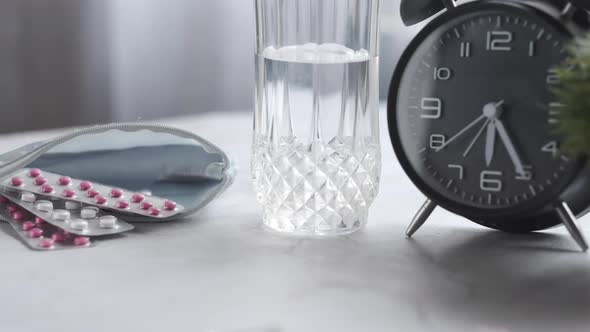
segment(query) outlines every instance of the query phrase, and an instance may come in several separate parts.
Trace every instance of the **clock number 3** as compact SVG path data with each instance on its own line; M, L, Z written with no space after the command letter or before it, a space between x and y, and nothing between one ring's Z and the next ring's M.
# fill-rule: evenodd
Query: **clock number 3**
M512 47L509 45L513 40L513 36L512 32L508 31L488 31L487 33L486 46L486 50L491 51L511 51Z

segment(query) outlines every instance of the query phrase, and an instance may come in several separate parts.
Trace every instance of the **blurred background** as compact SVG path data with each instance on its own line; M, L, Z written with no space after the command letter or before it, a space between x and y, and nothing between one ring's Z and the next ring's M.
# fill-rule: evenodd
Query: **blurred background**
M0 108L3 119L0 123L0 133L77 125L159 118L216 111L251 111L253 102L254 48L255 21L253 0L53 0L0 0ZM399 0L382 0L381 81L381 97L385 98L393 70L399 56L419 27L405 28L399 18Z

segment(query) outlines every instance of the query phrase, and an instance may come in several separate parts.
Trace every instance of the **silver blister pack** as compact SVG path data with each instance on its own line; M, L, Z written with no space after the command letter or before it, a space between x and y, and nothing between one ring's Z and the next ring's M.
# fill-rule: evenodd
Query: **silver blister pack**
M170 200L156 196L147 196L141 193L105 185L99 183L76 179L66 176L43 171L39 169L24 168L14 172L5 179L3 185L9 188L44 196L78 202L88 205L96 206L100 208L157 219L167 219L183 211L184 207Z
M106 214L101 210L94 206L84 206L76 201L53 200L49 200L42 196L37 196L29 192L10 191L5 189L3 195L13 203L21 207L30 213L55 226L69 233L87 236L102 236L119 234L134 229L134 226L114 216ZM23 200L24 197L31 198Z
M51 224L45 222L40 218L35 216L16 205L7 201L5 198L0 201L0 216L11 225L22 242L33 250L44 251L83 248L94 246L96 243L86 236L77 236L67 232Z

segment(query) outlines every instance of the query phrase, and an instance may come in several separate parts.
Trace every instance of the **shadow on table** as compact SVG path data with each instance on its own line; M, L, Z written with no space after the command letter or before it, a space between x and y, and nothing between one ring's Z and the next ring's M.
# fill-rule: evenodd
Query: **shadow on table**
M485 326L515 326L538 327L544 330L551 330L551 326L586 327L581 330L590 330L590 256L580 252L573 240L565 235L560 235L541 233L517 235L491 231L483 233L479 232L469 236L462 242L453 244L442 249L427 241L409 240L411 246L415 247L426 265L435 264L451 280L462 285L466 291L462 296L455 293L458 288L448 287L436 287L441 284L425 282L421 287L429 288L426 294L434 294L447 313L457 320L472 320Z
M20 240L17 234L9 223L4 221L0 221L0 231L8 235L14 239L16 240Z

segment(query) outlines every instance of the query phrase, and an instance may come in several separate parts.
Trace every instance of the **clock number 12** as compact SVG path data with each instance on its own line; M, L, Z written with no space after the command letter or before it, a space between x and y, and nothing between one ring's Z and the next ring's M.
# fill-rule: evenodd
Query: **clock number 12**
M486 50L491 51L512 51L512 47L509 45L513 40L513 36L512 32L508 31L488 31L487 33L486 46Z

